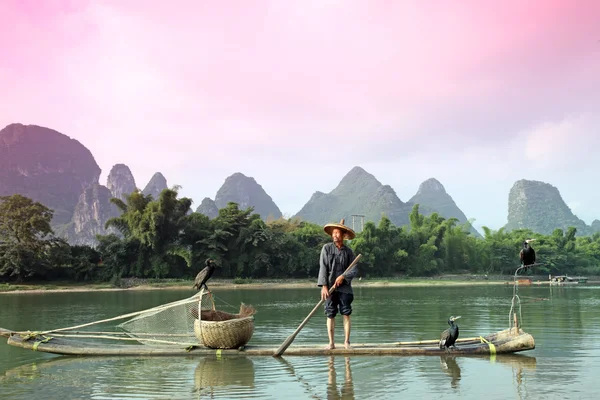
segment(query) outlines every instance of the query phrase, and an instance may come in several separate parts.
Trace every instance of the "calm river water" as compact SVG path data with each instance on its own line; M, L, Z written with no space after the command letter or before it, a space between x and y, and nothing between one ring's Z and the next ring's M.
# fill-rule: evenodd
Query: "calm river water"
M600 368L600 287L587 284L576 287L523 286L519 288L522 304L522 328L535 337L537 349L509 356L482 357L396 356L313 357L285 356L281 359L270 357L225 357L219 360L213 357L69 357L35 352L8 346L2 337L0 344L0 397L4 399L191 399L201 398L320 399L456 398L467 399L598 399ZM512 289L509 285L454 287L355 288L352 342L357 343L438 339L450 315L461 315L459 322L462 337L477 336L507 328ZM84 293L0 294L0 327L18 330L43 330L71 326L145 309L193 295L191 291L161 290ZM319 289L226 290L214 289L217 308L236 313L240 303L252 304L257 310L255 332L250 344L273 344L276 348L294 331L319 300ZM294 344L326 344L325 317L320 309L296 338ZM336 332L338 343L342 344L343 332L340 319Z

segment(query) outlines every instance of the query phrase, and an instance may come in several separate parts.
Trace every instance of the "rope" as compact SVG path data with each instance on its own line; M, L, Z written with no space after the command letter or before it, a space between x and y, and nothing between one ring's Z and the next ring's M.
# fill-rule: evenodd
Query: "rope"
M38 346L42 343L45 343L52 339L52 337L47 337L46 339L39 341L38 341L32 346L32 350L35 351L37 351Z
M213 297L212 293L210 293L211 297L218 300L220 303L224 303L226 305L230 307L234 310L237 310L236 306L230 304L225 301L221 298L217 296L215 296Z
M38 347L41 343L46 343L54 338L52 337L46 337L39 332L33 332L30 331L26 332L18 332L16 333L22 337L22 341L27 341L31 339L35 340L40 336L44 337L44 339L39 340L34 343L32 347L33 351L37 351Z
M509 314L509 328L511 329L514 327L518 329L520 326L520 322L522 318L521 308L521 304L520 299L518 295L513 295L511 306ZM519 318L515 321L514 317L514 313L515 299L518 301L518 308Z
M520 270L526 268L534 266L540 264L532 264L526 266L522 265L516 269L514 276L513 295L511 302L511 306L508 317L509 321L509 327L511 330L514 326L518 330L522 316L521 305L520 299L518 295L518 281L517 277ZM519 315L518 320L514 314L515 303L516 299L518 303Z
M480 336L479 338L482 343L484 343L488 344L490 352L492 355L496 354L496 349L494 344L490 342L486 339L484 337Z
M44 335L40 332L34 331L35 332L28 331L26 332L18 332L24 341L37 338L38 336L42 336Z
M513 295L511 303L511 307L509 313L509 327L511 330L514 326L517 330L521 326L520 322L522 321L522 311L521 302L520 298L518 294L518 279L517 279L519 271L525 268L528 268L543 265L543 263L536 263L528 265L520 265L516 270L514 276ZM528 296L523 298L530 299L534 299L525 303L532 302L548 300L547 298L537 298ZM517 301L518 309L518 319L514 319L517 317L514 315L515 309L515 300Z

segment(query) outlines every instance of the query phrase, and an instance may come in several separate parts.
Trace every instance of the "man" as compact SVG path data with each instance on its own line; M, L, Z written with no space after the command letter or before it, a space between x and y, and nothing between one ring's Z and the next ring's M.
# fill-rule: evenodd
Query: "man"
M536 239L528 239L523 242L523 247L520 252L520 256L521 264L525 266L535 264L536 259L536 255L534 249L528 244L531 242L535 240Z
M325 302L325 313L327 317L327 327L329 340L328 349L335 349L334 333L335 327L335 317L338 312L343 316L343 322L345 337L344 345L346 349L350 349L350 339L351 323L350 316L352 312L353 290L351 284L352 279L356 276L357 272L356 266L344 276L343 274L356 257L350 248L344 245L343 239L352 240L355 236L355 232L344 224L344 219L338 224L328 224L324 226L324 231L332 237L332 242L324 245L321 252L320 261L320 267L317 285L321 287L321 297ZM336 290L330 295L328 290L334 286Z

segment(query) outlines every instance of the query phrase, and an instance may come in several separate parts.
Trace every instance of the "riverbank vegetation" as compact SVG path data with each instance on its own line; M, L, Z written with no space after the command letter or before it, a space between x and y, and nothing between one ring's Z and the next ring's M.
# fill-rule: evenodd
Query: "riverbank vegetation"
M107 234L97 236L98 246L70 245L51 230L52 210L22 195L0 197L0 281L10 283L45 282L105 282L117 286L123 278L191 280L204 266L204 260L210 256L219 264L213 278L245 282L255 279L316 279L319 266L318 261L322 245L331 240L319 225L295 219L262 220L251 208L241 210L236 203L229 203L213 220L200 213L190 212L191 199L178 196L178 187L163 190L158 199L134 191L125 201L111 199L121 212L120 216L106 221ZM362 253L358 276L371 279L382 277L430 277L445 274L511 275L519 265L519 253L524 239L535 238L534 246L540 264L529 274L577 274L600 275L600 234L578 238L574 227L567 230L556 229L552 235L541 235L528 230L496 231L483 227L484 238L477 238L468 233L469 226L459 224L455 218L446 219L434 213L428 216L419 213L419 206L414 205L408 226L396 227L384 215L378 223L368 222L354 240L347 242L356 254Z

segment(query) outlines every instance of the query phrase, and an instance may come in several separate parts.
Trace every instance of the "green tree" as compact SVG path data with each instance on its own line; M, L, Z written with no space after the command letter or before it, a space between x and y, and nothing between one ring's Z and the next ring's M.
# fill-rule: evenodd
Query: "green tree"
M141 192L136 191L129 195L126 203L118 199L110 199L123 211L120 216L107 220L105 228L114 227L120 231L126 242L122 249L135 249L136 255L135 269L129 272L139 276L147 276L152 275L157 278L168 276L172 267L182 260L189 266L192 261L191 246L185 246L183 237L187 223L187 213L191 205L191 199L187 198L178 199L178 186L171 189L166 189L161 192L157 200L152 200L151 196L144 196ZM119 270L123 273L123 269L113 265L113 271Z
M52 238L53 232L50 225L54 212L42 204L19 194L10 196L0 197L0 276L16 276L17 282L22 282L24 278L37 274L42 275L48 266L46 252L53 243Z

